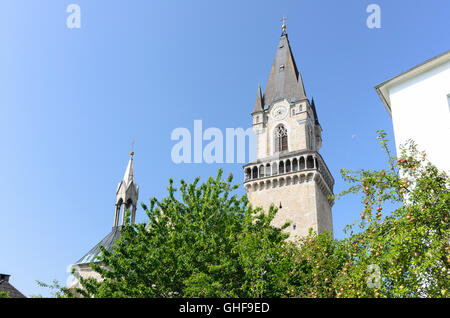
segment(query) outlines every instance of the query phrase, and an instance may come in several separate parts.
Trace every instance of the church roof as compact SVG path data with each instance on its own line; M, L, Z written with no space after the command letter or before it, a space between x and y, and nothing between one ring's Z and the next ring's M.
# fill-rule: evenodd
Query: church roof
M88 264L92 262L99 262L99 256L101 255L100 246L102 246L108 251L112 252L117 240L119 240L120 236L120 231L121 227L115 226L109 234L101 241L96 245L87 253L74 264L78 265L83 264Z
M277 49L272 67L263 97L264 105L270 105L279 99L296 100L306 99L306 95L303 83L302 78L297 68L288 39L288 35L283 31Z

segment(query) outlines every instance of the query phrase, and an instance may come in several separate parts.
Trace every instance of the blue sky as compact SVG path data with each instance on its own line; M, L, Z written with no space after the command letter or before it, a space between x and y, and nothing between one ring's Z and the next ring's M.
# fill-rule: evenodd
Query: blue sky
M308 97L314 97L323 133L322 154L336 180L335 194L345 188L339 174L339 168L383 168L386 160L376 137L376 129L387 130L394 150L391 119L375 92L373 86L449 49L449 4L447 0L385 1L247 1L49 0L3 0L0 5L0 143L2 151L0 166L2 205L0 212L0 272L12 274L11 282L26 295L39 294L48 295L48 291L37 286L35 280L50 282L55 279L65 283L67 266L81 257L110 231L113 221L116 186L122 177L128 160L131 140L135 138L135 158L136 180L140 187L140 202L148 202L149 197L164 197L169 178L191 180L200 175L204 180L222 167L226 174L234 173L236 182L243 182L242 164L174 164L171 160L171 149L176 142L170 140L171 131L178 126L192 129L194 120L202 119L204 128L249 127L258 83L266 84L280 34L280 18L287 15L287 30L295 59L303 77ZM358 218L361 209L358 197L349 197L336 202L333 211L335 237L344 237L343 227ZM81 6L81 29L66 28L66 7L73 2ZM368 29L366 7L373 2L381 7L381 29ZM138 209L137 221L145 221L143 210Z

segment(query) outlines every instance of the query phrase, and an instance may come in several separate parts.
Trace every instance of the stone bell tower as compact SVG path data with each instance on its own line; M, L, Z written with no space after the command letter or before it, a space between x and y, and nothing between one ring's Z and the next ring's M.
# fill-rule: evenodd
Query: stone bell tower
M309 100L306 95L302 79L295 62L288 39L285 23L283 24L281 37L277 47L275 57L264 93L258 87L255 105L252 113L253 123L253 128L257 138L257 159L244 166L245 179L244 184L250 202L254 207L261 206L266 212L272 204L279 208L277 215L273 222L275 226L282 226L286 221L290 221L291 225L287 230L290 234L290 239L307 235L310 227L319 233L325 230L329 232L333 230L331 209L334 201L328 197L333 195L334 180L322 157L318 152L321 147L322 141L321 137L322 129L319 123L315 104L313 99Z

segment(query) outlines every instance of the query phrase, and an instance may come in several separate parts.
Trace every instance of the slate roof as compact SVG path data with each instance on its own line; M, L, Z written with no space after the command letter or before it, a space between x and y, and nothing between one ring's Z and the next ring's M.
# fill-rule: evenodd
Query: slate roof
M303 83L302 78L297 68L288 39L288 35L283 31L278 45L274 60L264 94L263 99L264 106L268 106L281 99L294 100L301 100L306 99L306 95Z
M314 100L312 97L311 104L311 109L312 107L315 123L316 125L320 125L319 123L317 114L315 105Z
M87 253L75 263L75 265L88 264L92 262L99 262L98 258L101 254L101 252L99 246L102 246L107 250L111 252L113 251L113 247L116 243L117 239L118 241L120 237L120 231L121 227L119 226L115 226L117 227L113 227L111 232L102 240L96 245Z
M263 98L261 90L261 86L259 84L258 86L257 97L256 97L254 110L253 110L252 114L263 111L263 102L262 104Z
M8 293L8 297L11 298L26 298L26 296L22 294L22 293L9 283L9 276L11 275L0 274L0 291L4 291Z

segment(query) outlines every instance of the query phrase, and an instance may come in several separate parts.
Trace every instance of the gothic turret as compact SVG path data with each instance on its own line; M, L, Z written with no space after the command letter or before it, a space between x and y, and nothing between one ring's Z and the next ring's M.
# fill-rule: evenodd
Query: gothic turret
M261 86L259 85L258 84L257 97L256 95L255 105L252 114L255 114L263 112L263 98L261 90Z
M134 224L137 205L139 188L134 179L134 169L133 158L134 152L130 152L130 157L123 179L119 182L116 193L116 198L114 223L114 227L118 226L120 211L122 207L122 218L121 225L124 225L125 213L126 210L131 208L131 223Z
M139 188L134 179L134 169L133 158L134 152L130 152L130 157L123 179L119 182L116 193L116 198L114 222L111 232L107 235L87 253L75 263L79 267L84 269L83 273L87 275L91 270L89 266L90 262L99 262L99 257L101 254L100 246L111 252L113 251L113 247L120 238L120 233L122 228L119 224L119 214L122 207L122 218L121 225L124 225L125 212L127 209L131 209L131 223L134 224L138 197Z

